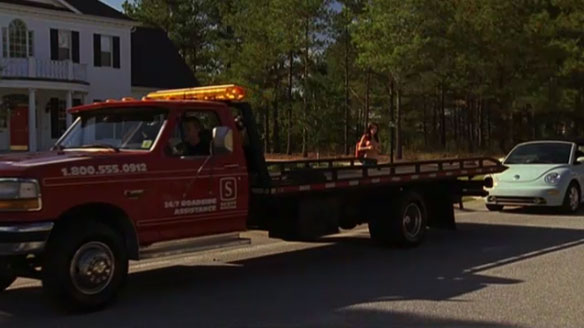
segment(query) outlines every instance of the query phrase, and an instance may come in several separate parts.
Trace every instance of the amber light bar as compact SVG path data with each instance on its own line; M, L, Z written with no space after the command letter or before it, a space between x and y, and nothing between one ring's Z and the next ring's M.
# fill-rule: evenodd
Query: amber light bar
M227 85L222 85L201 87L167 90L162 90L149 93L144 99L149 100L207 100L230 101L242 101L245 97L245 91L242 87L232 84Z

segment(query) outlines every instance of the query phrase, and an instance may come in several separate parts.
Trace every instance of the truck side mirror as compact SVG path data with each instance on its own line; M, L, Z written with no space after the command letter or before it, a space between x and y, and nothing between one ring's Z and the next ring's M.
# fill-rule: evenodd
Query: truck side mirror
M229 153L233 152L233 131L228 127L224 126L214 127L212 134L213 134L212 147L212 152L214 155L218 154L222 154Z

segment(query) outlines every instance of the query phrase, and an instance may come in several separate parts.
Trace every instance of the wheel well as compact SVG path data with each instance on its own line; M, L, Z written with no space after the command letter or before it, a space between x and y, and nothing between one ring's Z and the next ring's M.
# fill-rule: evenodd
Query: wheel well
M125 241L129 259L137 260L139 256L139 245L136 230L132 222L126 213L120 208L110 204L100 203L93 203L91 204L86 204L74 207L63 213L59 218L56 223L55 229L58 229L60 226L65 225L72 220L77 220L81 217L88 219L96 220L105 224L112 228L112 229L121 233Z

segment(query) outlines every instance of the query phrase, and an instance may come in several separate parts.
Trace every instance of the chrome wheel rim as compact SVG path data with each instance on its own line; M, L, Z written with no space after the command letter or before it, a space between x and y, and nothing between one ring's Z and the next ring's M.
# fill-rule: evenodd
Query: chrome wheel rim
M405 209L403 214L402 223L405 235L409 240L416 240L422 228L422 212L419 206L415 203L410 203Z
M570 190L569 194L570 206L571 210L575 211L578 208L580 199L578 189L575 187L571 187Z
M93 241L82 245L73 256L70 266L70 277L75 288L82 293L88 295L93 295L101 292L109 285L113 278L115 266L114 256L109 246L101 242Z

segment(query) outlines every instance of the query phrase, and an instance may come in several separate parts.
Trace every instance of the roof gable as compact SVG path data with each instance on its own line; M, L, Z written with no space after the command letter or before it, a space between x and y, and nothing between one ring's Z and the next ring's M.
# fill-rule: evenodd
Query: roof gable
M82 14L98 16L111 18L116 19L131 20L129 17L120 12L106 4L98 0L62 0L62 2L66 2L71 6L76 9Z
M104 3L99 0L0 0L0 2L25 6L32 7L69 12L79 14L97 16L101 17L131 21L129 17Z
M131 51L132 73L132 85L136 87L163 88L178 88L199 86L193 73L179 54L177 49L167 35L163 30L143 27L138 27L132 34Z
M39 8L54 10L70 12L76 12L70 8L62 3L62 1L52 0L0 0L1 3L5 3L25 6Z

